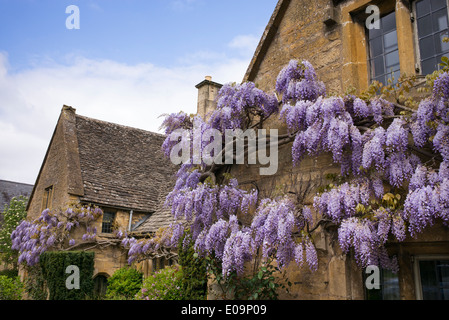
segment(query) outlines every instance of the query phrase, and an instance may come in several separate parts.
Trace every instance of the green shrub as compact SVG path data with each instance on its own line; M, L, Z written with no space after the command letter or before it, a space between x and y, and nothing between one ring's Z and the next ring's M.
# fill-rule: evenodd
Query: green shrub
M18 275L18 270L16 269L6 269L1 271L0 272L0 276L6 276L10 278L16 278Z
M48 295L45 278L44 277L40 264L33 266L24 265L26 276L24 279L24 283L25 291L29 298L33 300L47 300Z
M111 300L128 300L133 299L142 287L143 279L143 274L140 272L132 268L126 268L126 267L116 271L108 280L108 285L106 294L105 298Z
M187 300L183 293L181 289L182 283L182 269L178 266L171 266L173 267L168 267L155 273L144 280L143 286L140 292L136 296L136 300Z
M22 299L23 291L23 285L21 282L19 277L12 278L2 275L4 276L0 276L0 300L20 300Z
M94 286L93 280L94 262L94 252L58 252L45 252L40 257L40 264L43 276L49 291L49 300L82 300L92 298ZM71 290L66 287L66 281L71 274L65 272L68 266L76 266L79 270L79 279L80 289L71 289Z
M187 231L180 240L178 253L179 255L179 263L183 270L182 285L181 287L184 294L188 300L205 300L207 297L207 260L199 257L195 252L193 246L194 242L190 241L188 246L184 248L183 244L185 237L191 237Z

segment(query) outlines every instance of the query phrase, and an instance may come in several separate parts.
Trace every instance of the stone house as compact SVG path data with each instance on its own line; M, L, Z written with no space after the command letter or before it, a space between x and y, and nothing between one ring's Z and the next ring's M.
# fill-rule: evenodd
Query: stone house
M104 211L103 219L94 223L97 228L97 240L101 242L113 238L113 229L118 228L131 233L145 222L146 230L150 233L171 222L169 216L158 217L162 201L173 182L172 178L176 171L171 162L166 160L161 150L161 145L165 139L164 135L89 118L76 114L76 109L64 105L62 110L30 198L27 208L28 218L32 219L38 217L44 209L63 210L71 203L79 203L85 205L96 205ZM127 252L119 246L109 246L105 248L94 248L95 256L94 275L97 292L104 292L107 278L120 268L127 266ZM74 236L75 240L81 238L81 234Z
M274 91L276 78L280 71L292 59L305 59L311 62L330 93L343 93L351 87L359 92L367 88L372 80L386 81L392 71L396 77L401 73L423 77L437 69L442 56L449 56L449 45L442 42L442 38L448 35L448 0L420 0L416 1L398 0L377 1L369 0L319 0L315 1L301 0L279 0L242 81L251 81L267 92ZM449 299L449 231L441 224L437 224L415 239L409 238L401 243L390 243L389 252L398 256L400 270L397 275L382 270L381 291L367 291L364 284L364 273L356 264L353 256L342 253L335 238L335 230L321 227L314 240L319 255L319 270L313 274L307 267L300 270L293 262L288 270L288 277L293 284L289 294L280 295L280 299L368 299L372 298L413 300L425 298L438 299ZM326 174L341 172L333 163L330 155L305 158L299 167L292 167L291 144L279 148L279 170L275 176L260 176L258 166L234 165L231 172L233 176L238 178L240 184L257 185L263 196L270 196L275 188L281 187L284 192L303 193L304 204L311 204L314 194L306 191L309 186L316 187L324 183ZM379 9L380 29L368 29L366 23L368 16L366 8L373 4ZM287 133L286 127L275 118L265 123L264 128L279 128L279 134ZM204 115L204 108L199 107L198 112Z

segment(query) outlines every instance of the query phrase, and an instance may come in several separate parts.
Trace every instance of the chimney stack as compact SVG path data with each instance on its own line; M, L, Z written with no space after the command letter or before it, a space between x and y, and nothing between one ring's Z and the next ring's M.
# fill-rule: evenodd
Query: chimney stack
M222 86L221 84L212 81L212 76L206 76L204 80L195 87L198 89L198 99L197 112L205 121L210 114L210 113L214 111L217 105L216 100L218 93Z

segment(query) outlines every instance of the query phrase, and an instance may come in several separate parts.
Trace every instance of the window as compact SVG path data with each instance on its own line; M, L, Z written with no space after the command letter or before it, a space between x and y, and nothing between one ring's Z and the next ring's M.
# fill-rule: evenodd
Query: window
M50 186L44 190L44 192L41 211L45 210L46 209L51 209L52 205L53 191L53 186Z
M399 58L398 41L396 25L396 12L391 12L380 19L380 29L368 29L369 53L369 60L371 72L371 81L376 80L384 84L387 84L387 79L393 75L396 80L400 77L400 65Z
M415 270L416 292L417 298L420 300L449 300L449 257L418 257L415 261Z
M415 2L416 30L419 49L419 57L421 65L421 73L425 75L429 74L436 70L439 70L439 65L443 56L449 57L449 43L442 42L444 38L449 36L448 29L448 9L447 0L419 0Z
M102 230L101 232L104 233L109 234L113 232L113 227L115 219L116 213L111 211L104 211L103 215Z
M390 271L385 269L380 269L380 289L376 290L377 289L370 290L366 289L366 300L400 300L400 294L398 274L394 274L394 273ZM364 271L364 283L366 280L366 274Z

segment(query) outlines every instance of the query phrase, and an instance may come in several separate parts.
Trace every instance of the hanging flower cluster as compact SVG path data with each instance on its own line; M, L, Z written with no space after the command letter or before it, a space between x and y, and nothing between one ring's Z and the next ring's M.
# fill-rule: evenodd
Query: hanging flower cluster
M39 256L44 252L54 248L60 248L65 245L66 240L69 240L69 246L75 246L75 239L70 238L71 232L75 229L85 225L85 233L82 237L82 241L91 241L95 239L97 231L91 224L104 214L99 208L88 207L74 206L63 212L53 212L46 208L39 217L32 221L23 220L13 232L11 236L12 242L12 250L19 250L19 263L26 263L31 266L36 265L39 261Z
M116 235L128 250L130 263L177 246L186 228L190 230L195 249L199 255L214 255L222 264L223 276L229 276L232 271L242 275L246 261L251 261L257 256L275 258L282 269L294 261L300 266L307 264L312 271L318 269L318 253L314 245L310 227L315 223L312 212L337 225L339 244L344 253L353 250L360 266L375 264L397 271L397 261L387 255L386 244L389 239L404 241L408 233L415 236L438 220L449 223L449 73L442 73L435 81L432 97L421 102L417 111L408 116L397 112L397 106L380 97L364 100L355 96L326 96L326 89L309 62L292 60L278 75L274 94L266 93L250 83L224 85L218 95L217 108L206 120L182 113L168 115L163 124L167 138L162 147L167 158L182 139L176 129L187 129L191 162L182 164L177 174L175 187L168 195L165 203L171 210L176 222L150 239L137 240L122 233ZM304 157L330 153L335 163L341 166L342 177L347 180L316 196L312 206L300 207L289 198L260 199L257 190L243 190L236 179L231 179L223 174L222 167L208 165L202 161L194 161L196 156L202 159L205 146L210 142L203 139L203 131L215 129L223 133L229 129L249 129L255 118L262 121L278 113L287 130L292 147L293 165L299 165ZM89 219L99 214L89 209L83 215L67 212L64 219L46 210L35 222L22 222L13 235L13 246L21 251L20 260L35 264L40 253L68 238L69 231L79 225L81 219ZM421 162L414 152L421 147L432 147L439 169L431 168ZM89 227L83 239L88 240L95 236L95 229ZM252 216L252 222L246 225L239 221L241 215ZM75 245L72 238L69 245Z
M445 177L449 153L448 144L448 73L443 74L436 80L432 97L421 102L419 110L410 117L395 113L395 105L380 97L372 98L368 101L352 95L327 97L324 84L320 82L312 65L307 61L292 60L280 73L277 79L275 90L281 101L276 102L271 95L264 94L251 83L224 85L219 94L218 107L207 124L222 131L233 128L245 129L249 124L248 115L272 115L280 104L279 119L285 123L293 143L292 152L293 164L298 166L305 155L314 156L330 152L334 162L340 165L342 176L352 180L323 193L315 198L313 208L321 216L339 226L339 241L344 253L353 248L359 265L377 264L397 271L395 259L389 258L385 247L390 235L398 241L404 241L407 232L415 234L439 218L447 219L447 181ZM259 248L263 257L275 257L281 267L286 267L292 260L301 266L305 260L313 271L317 269L317 255L312 239L304 227L312 224L311 206L299 211L286 199L258 199L256 194L242 193L235 180L226 185L204 184L201 179L202 169L184 165L179 172L176 187L166 200L176 218L188 220L192 225L196 250L204 254L214 253L223 263L224 276L231 271L242 272L244 262L251 258ZM424 175L420 159L411 151L410 144L413 139L417 148L432 142L434 151L444 159L438 179ZM239 212L244 212L250 202L258 204L251 226L238 225L236 218ZM407 190L410 183L409 193L393 196L394 205L383 206L387 191L392 188ZM179 238L183 230L179 228ZM372 201L378 204L372 207Z
M225 84L219 92L217 99L217 107L210 116L210 124L212 128L219 129L222 133L227 129L244 129L249 119L249 115L267 117L278 112L278 102L275 94L268 94L257 88L255 84L251 82L247 82L242 84Z

